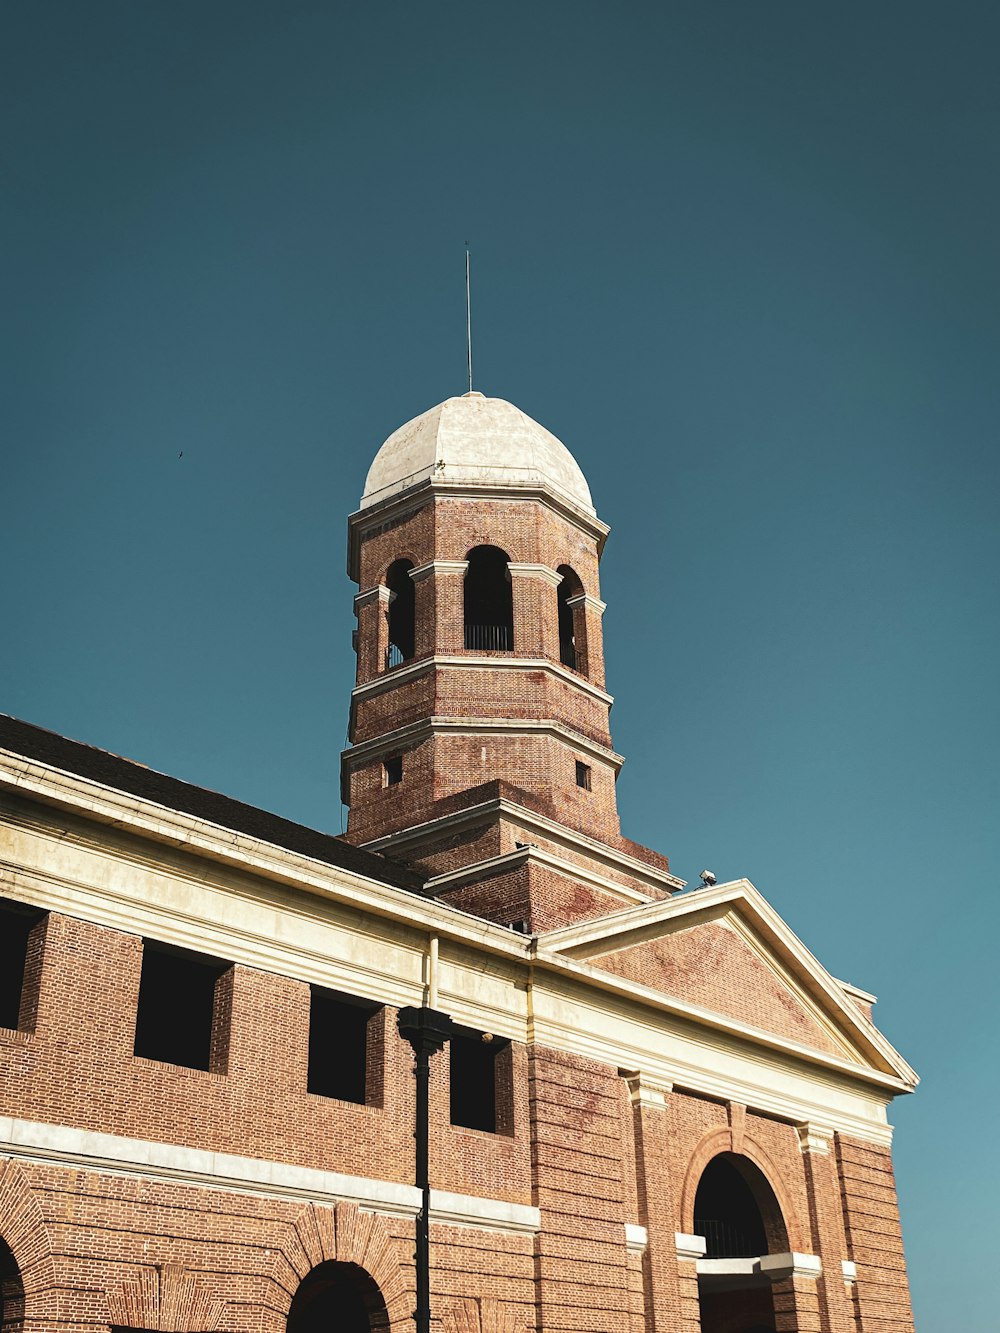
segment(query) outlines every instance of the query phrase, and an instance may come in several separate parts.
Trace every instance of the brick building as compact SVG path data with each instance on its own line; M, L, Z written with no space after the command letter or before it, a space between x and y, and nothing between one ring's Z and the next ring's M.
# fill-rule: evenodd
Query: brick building
M410 1333L420 1300L422 1219L429 1229L429 1312L434 1333L901 1333L912 1328L891 1161L887 1104L917 1080L871 1021L872 996L831 977L746 880L683 891L664 857L621 835L603 660L598 564L606 535L581 472L563 444L508 403L473 394L451 399L398 430L380 449L349 527L358 671L342 773L349 832L336 839L9 718L0 721L0 1264L4 1330L284 1333ZM414 1073L414 1030L432 1015L442 1022L424 1101ZM427 1105L427 1182L414 1144Z

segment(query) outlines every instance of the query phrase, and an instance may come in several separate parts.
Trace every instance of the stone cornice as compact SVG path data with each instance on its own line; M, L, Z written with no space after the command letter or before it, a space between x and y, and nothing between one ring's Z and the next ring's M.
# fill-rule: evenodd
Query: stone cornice
M375 601L390 601L394 595L387 586L379 584L371 588L359 592L354 599L355 613L363 607Z
M581 606L593 611L600 616L606 609L607 605L604 601L585 593L566 599L566 605L571 608Z
M447 873L433 877L426 882L425 887L428 892L436 895L488 877L515 869L522 865L534 862L570 879L575 883L583 883L631 904L651 902L649 896L533 845L525 845L512 852L489 858Z
M195 1187L231 1190L283 1199L303 1198L327 1204L350 1202L368 1211L412 1219L421 1207L421 1192L411 1185L183 1146L0 1116L0 1152L24 1160L100 1172L162 1180ZM509 1201L431 1190L431 1221L498 1231L536 1233L541 1226L538 1208Z
M541 504L572 523L596 541L600 555L611 528L594 515L587 513L565 498L544 486L531 484L498 486L435 482L428 479L407 490L399 492L376 504L356 511L349 516L348 574L356 583L360 541L364 534L396 519L418 511L436 499L464 498L501 500L506 504L533 501Z
M442 574L459 574L464 575L468 568L468 560L451 560L437 559L411 569L408 574L415 583L427 577Z
M442 816L362 844L371 850L380 851L391 845L402 847L440 836L445 831L457 832L497 817L504 817L525 829L598 861L624 870L632 877L672 893L685 886L685 881L569 827L505 798L501 797Z
M345 769L360 763L372 761L401 748L411 748L435 734L497 735L503 734L515 736L538 735L551 737L560 741L573 751L585 754L598 762L608 765L617 775L625 758L569 727L549 719L472 718L433 716L398 728L348 748L342 752L342 764Z
M366 919L359 941L379 941L360 963L379 985L372 995L386 1003L419 1003L424 988L418 963L435 934L450 948L443 960L442 1005L464 1022L472 1009L493 1008L503 1034L645 1072L651 1078L799 1123L822 1125L880 1144L892 1139L884 1108L890 1097L913 1086L866 1064L823 1053L547 951L538 942L447 906L93 781L0 750L0 786L34 803L10 810L4 848L4 891L24 901L118 929L208 951L284 975L336 985L332 967L350 988L353 964L324 941L331 931L353 930ZM276 907L302 926L289 941L275 940L272 915ZM143 845L161 843L183 854L157 863L151 852L132 866ZM86 846L81 820L111 828ZM47 835L20 833L17 820L46 824ZM71 812L80 818L43 820L46 806ZM490 955L491 988L483 992L482 958ZM62 865L43 878L56 846ZM293 891L275 898L267 881Z
M507 567L512 577L517 576L536 580L547 583L553 587L559 587L563 577L546 565L533 563L519 563L509 562Z
M843 1042L840 1032L832 1025L829 1016L832 1011L855 1044L912 1087L919 1081L915 1073L872 1023L859 1013L855 1004L845 996L842 986L828 973L747 879L695 890L646 907L626 909L612 917L575 924L539 936L539 947L583 960L595 954L613 952L639 940L729 916L737 926L743 913L751 925L739 933L757 949L762 938L787 968L792 984L803 992L803 998L826 1029Z
M471 669L485 669L491 672L544 671L599 701L610 709L613 703L613 696L581 675L558 663L545 658L495 657L477 657L472 655L440 654L404 664L352 689L352 698L357 699L387 691L439 668Z

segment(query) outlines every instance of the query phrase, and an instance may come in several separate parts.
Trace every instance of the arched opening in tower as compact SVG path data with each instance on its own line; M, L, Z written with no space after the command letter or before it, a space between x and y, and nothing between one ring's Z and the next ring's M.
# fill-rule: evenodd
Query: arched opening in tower
M24 1290L19 1268L12 1252L7 1244L0 1237L0 1329L5 1333L21 1330L24 1325L25 1312L24 1305Z
M511 651L514 646L512 589L507 554L498 548L491 546L479 546L470 551L467 556L468 566L464 583L464 642L466 650L479 651Z
M759 1262L765 1255L788 1252L787 1232L777 1199L764 1174L747 1157L727 1152L712 1159L701 1176L695 1200L694 1230L706 1243L705 1258L698 1261L698 1275L701 1333L772 1333L775 1328L775 1310L771 1278Z
M415 589L410 573L414 564L406 559L399 559L391 564L386 575L386 584L391 594L388 616L388 634L389 642L386 665L387 669L412 659L415 653Z
M581 581L571 567L562 564L556 572L562 577L557 589L560 662L576 670L586 672L582 618L583 607L569 605L569 601L582 595L583 589Z
M328 1333L332 1328L341 1333L387 1333L389 1321L385 1304L378 1286L364 1269L355 1264L330 1261L320 1264L309 1272L297 1288L286 1322L286 1333Z

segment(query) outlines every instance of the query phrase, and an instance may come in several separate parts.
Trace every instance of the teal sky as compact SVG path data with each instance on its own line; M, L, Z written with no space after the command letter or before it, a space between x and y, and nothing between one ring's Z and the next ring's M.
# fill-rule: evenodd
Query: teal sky
M506 3L502 5L7 0L0 8L0 425L3 461L1 710L327 830L339 831L338 769L353 669L344 530L375 449L397 425L464 387L464 240L473 245L476 388L512 400L568 443L612 529L602 569L614 744L628 759L618 788L625 832L669 854L679 876L749 877L834 974L878 993L880 1024L924 1078L917 1095L895 1106L897 1176L920 1333L987 1333L996 1328L997 1045L998 455L1000 12L994 3Z

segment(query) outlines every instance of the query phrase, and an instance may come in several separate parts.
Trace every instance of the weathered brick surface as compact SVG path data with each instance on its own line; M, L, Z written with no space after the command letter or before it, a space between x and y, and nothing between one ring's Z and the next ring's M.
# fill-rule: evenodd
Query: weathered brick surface
M806 1010L799 998L734 931L722 924L708 923L591 960L598 966L614 973L662 989L668 993L750 1024L828 1052L843 1053L825 1028Z
M897 1330L901 1333L910 1333L913 1329L893 1168L888 1150L838 1135L836 1141L836 1159L847 1244L858 1271L855 1298L863 1330Z

